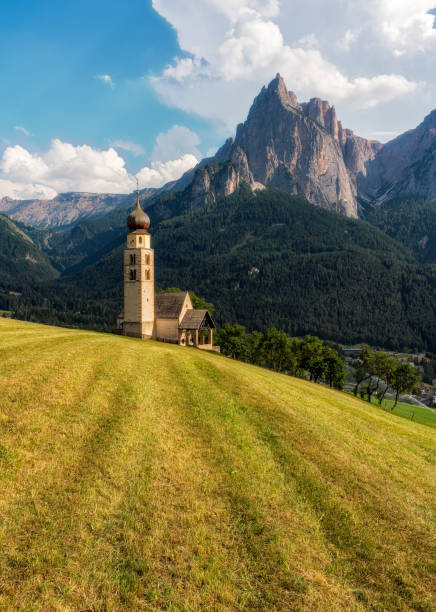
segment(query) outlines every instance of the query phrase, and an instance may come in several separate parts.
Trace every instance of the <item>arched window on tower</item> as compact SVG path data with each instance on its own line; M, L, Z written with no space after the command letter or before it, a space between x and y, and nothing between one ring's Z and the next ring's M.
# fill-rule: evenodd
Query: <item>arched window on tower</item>
M142 244L142 238L140 235L138 239L139 244L143 245Z
M130 280L136 280L136 269L131 269L130 272Z
M145 280L150 280L150 269L147 269L145 272Z
M130 265L136 265L136 254L130 254Z
M150 254L148 254L150 253L146 254L145 259L145 263L146 265L150 265Z

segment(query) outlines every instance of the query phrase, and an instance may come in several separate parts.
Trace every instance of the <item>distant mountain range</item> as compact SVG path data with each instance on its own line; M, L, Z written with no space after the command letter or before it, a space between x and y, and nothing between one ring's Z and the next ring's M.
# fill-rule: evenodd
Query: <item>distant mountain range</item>
M73 192L61 194L50 200L31 199L27 200L17 200L6 197L0 199L0 212L29 226L42 228L49 227L56 228L70 226L84 219L90 219L103 216L107 213L127 206L131 196L123 194L95 194L82 192L78 193ZM155 189L144 189L142 198L147 198L154 194Z
M231 194L245 181L255 190L270 186L290 194L302 196L315 205L353 217L361 216L364 209L378 205L401 194L418 196L428 199L436 199L436 110L429 114L419 126L384 144L356 136L351 130L343 128L336 115L335 108L318 98L312 98L308 103L299 103L294 93L288 91L283 79L279 75L255 97L246 121L238 126L235 137L227 140L214 157L205 159L179 179L159 189L144 189L141 197L151 201L158 195L184 192L184 209L194 210ZM131 195L71 193L62 194L51 200L23 200L0 199L0 212L29 225L39 227L55 227L67 226L84 219L99 217L113 210L127 207L132 199ZM169 196L163 216L173 216Z

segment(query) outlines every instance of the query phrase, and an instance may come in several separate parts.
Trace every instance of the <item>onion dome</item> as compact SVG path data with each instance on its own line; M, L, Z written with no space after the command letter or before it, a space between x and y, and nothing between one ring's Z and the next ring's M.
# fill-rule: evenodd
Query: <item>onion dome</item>
M150 223L150 218L142 209L139 202L139 191L137 191L137 201L135 210L130 213L127 219L127 225L130 231L133 232L137 230L148 230Z

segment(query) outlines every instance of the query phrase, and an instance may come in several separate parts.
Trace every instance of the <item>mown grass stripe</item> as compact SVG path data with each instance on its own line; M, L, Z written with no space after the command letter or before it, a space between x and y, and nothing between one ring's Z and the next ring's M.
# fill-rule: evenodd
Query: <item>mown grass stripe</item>
M344 394L201 351L95 333L44 327L0 320L0 365L0 385L13 381L0 396L0 504L0 609L95 610L432 610L435 569L434 547L435 485L434 469L435 431L394 417Z

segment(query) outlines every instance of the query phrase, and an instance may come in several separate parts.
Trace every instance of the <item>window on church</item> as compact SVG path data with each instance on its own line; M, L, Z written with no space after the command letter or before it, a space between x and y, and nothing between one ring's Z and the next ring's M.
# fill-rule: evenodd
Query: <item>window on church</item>
M148 268L145 273L145 276L146 280L150 280L150 271Z
M145 258L145 263L146 265L150 265L150 254L147 254Z
M142 238L140 235L138 239L139 244L142 244Z
M132 269L131 271L130 269L130 280L136 280L136 269Z
M130 257L130 265L136 265L136 254L131 254Z

